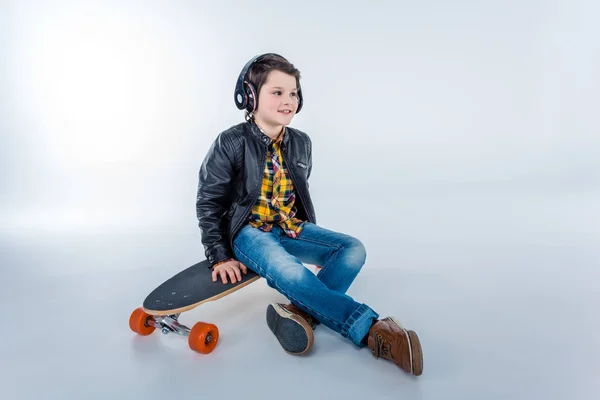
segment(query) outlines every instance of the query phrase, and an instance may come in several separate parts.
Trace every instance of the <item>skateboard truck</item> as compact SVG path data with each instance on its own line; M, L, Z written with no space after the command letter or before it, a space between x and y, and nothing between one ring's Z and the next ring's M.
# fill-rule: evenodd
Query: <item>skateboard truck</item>
M189 347L193 350L203 354L207 354L213 351L218 341L219 335L218 329L215 325L203 322L198 322L191 328L179 323L178 318L180 314L162 315L151 315L145 312L143 308L139 307L131 314L129 322L130 329L139 335L146 336L154 332L155 329L160 329L164 335L173 332L183 336L187 336Z
M189 336L191 329L188 327L178 322L178 318L180 314L172 314L174 315L162 316L152 316L147 319L146 323L151 326L161 329L161 332L166 335L172 332L176 333L182 336ZM205 343L208 344L212 339L212 334L209 332L206 336Z
M183 336L189 335L190 330L187 326L183 325L178 322L178 318L180 314L172 314L174 315L162 316L152 316L146 320L146 324L162 330L162 334L167 334L171 332L174 332Z

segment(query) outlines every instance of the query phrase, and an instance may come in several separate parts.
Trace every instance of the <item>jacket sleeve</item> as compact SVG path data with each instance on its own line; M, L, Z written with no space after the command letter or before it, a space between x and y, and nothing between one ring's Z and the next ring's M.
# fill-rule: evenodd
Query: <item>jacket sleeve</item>
M234 257L226 232L224 213L229 209L230 205L229 195L234 174L234 158L232 142L224 135L220 134L212 144L200 168L196 204L196 212L206 256L211 267L221 261Z

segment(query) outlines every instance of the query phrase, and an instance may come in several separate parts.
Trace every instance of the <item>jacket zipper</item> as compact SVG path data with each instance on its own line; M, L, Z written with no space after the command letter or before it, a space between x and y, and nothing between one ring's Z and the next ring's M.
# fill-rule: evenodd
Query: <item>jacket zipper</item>
M244 221L248 212L253 206L259 196L262 179L259 179L257 184L258 194L256 188L255 191L254 201L249 204L244 210L244 217L239 221L231 232L230 245L232 252L233 250L233 238L238 228ZM264 151L262 158L262 166L260 170L259 177L260 173L264 173L264 166L266 162L267 151Z
M300 198L301 201L305 211L307 215L306 215L310 222L311 219L312 220L309 210L307 208L307 204L304 199L300 191L296 189L296 192ZM292 163L288 163L288 169L290 172L291 178L295 188L297 187L295 182L296 182L294 175ZM284 158L288 160L287 155L288 157L287 149L283 148Z

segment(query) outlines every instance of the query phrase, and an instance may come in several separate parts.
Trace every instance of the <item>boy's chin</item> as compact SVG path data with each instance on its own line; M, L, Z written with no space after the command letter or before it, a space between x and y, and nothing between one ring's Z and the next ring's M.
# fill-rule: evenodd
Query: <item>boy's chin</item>
M290 124L293 118L293 116L289 117L290 116L279 116L279 115L274 118L270 118L266 120L264 120L264 122L270 125L286 125Z
M292 121L293 117L294 116L279 116L281 117L277 118L277 122L283 125L287 125L288 124Z

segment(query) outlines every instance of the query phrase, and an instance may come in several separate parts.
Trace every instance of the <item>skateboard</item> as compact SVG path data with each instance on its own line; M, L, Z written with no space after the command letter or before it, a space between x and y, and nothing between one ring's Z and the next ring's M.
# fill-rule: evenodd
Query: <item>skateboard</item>
M220 278L214 283L212 279L212 270L207 259L191 266L168 279L149 294L144 301L142 306L133 311L129 320L130 330L142 336L150 335L157 328L161 329L163 334L174 333L187 337L189 347L193 350L203 354L211 353L218 343L219 331L215 324L204 322L197 322L191 329L179 323L178 319L181 313L191 310L204 303L224 297L261 278L257 273L249 269L245 275L242 272L242 280L232 285L228 277L228 283L223 284Z

